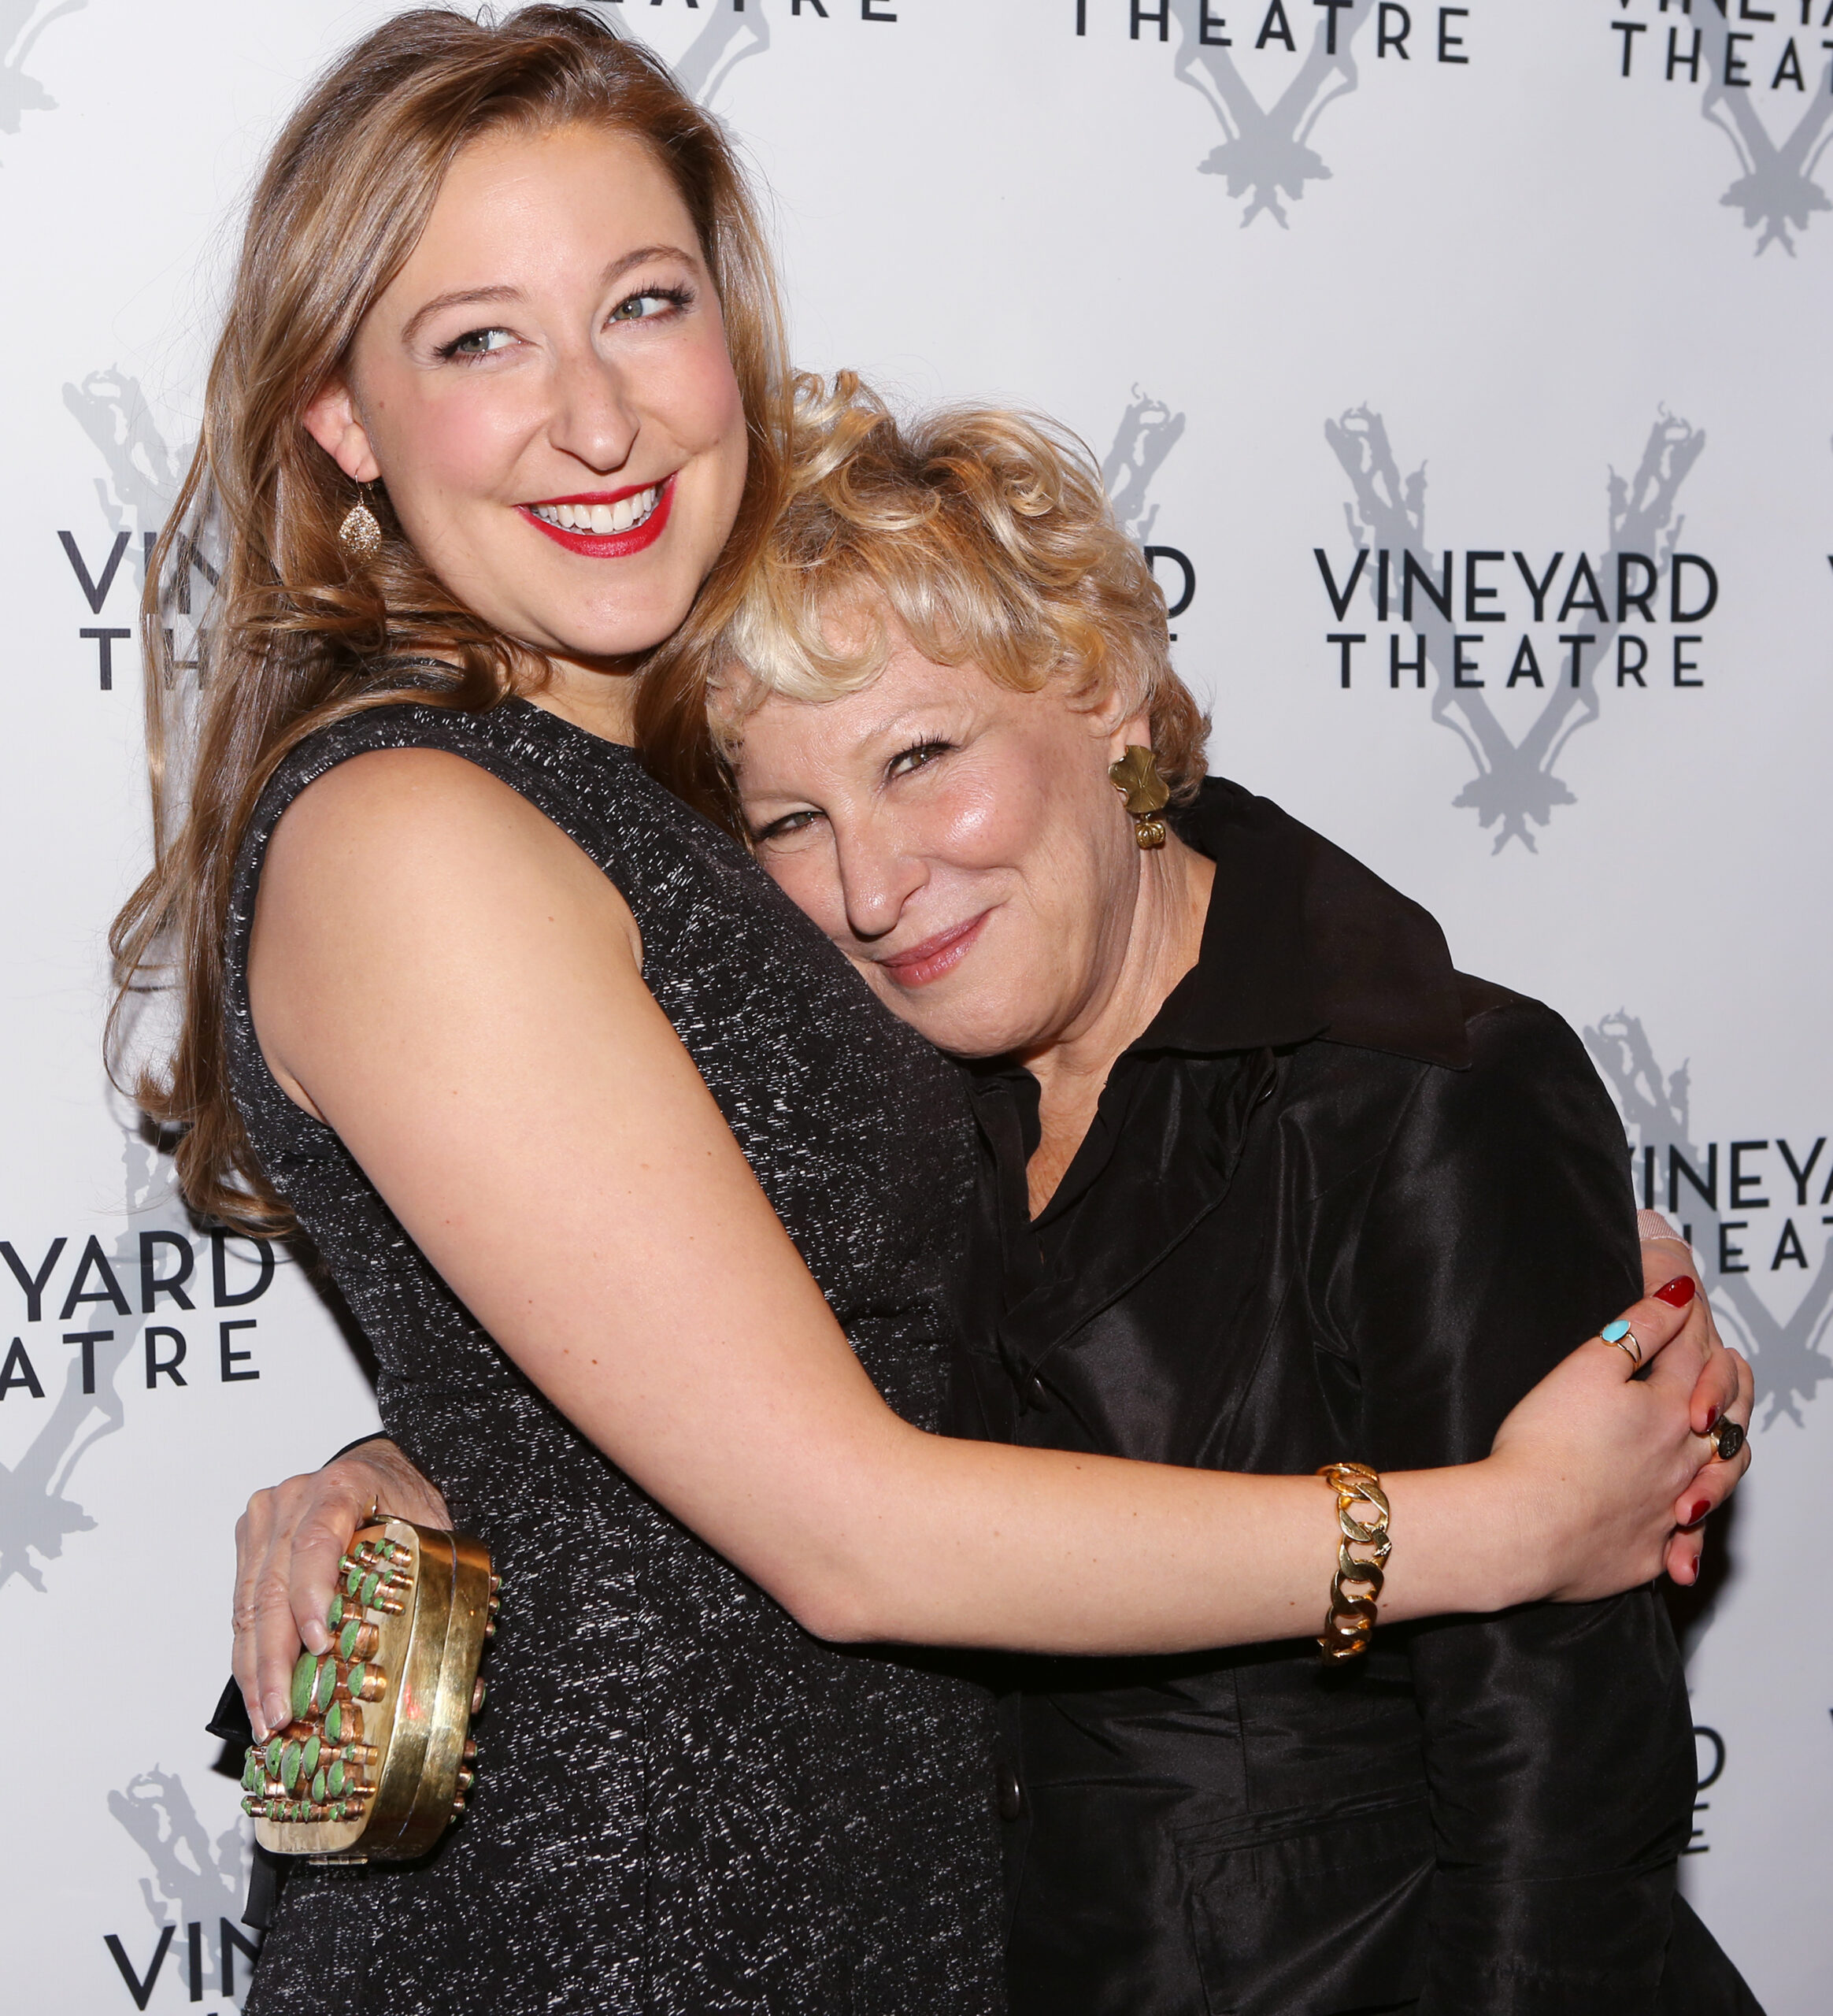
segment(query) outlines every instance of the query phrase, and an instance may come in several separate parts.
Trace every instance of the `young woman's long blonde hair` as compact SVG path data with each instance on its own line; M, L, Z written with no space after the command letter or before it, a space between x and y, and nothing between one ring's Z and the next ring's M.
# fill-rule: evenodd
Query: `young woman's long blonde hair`
M689 800L717 810L724 786L706 731L695 641L721 625L778 506L787 429L787 374L772 262L743 174L720 126L683 93L661 64L581 7L539 4L494 23L431 7L394 17L346 54L319 79L274 145L250 204L224 332L210 367L198 448L149 567L143 622L155 865L117 917L111 936L117 988L113 1036L127 997L162 969L177 987L181 1014L170 1056L131 1087L150 1118L176 1133L178 1181L194 1210L254 1229L284 1229L288 1216L261 1178L228 1088L221 962L235 859L260 792L287 750L330 721L408 698L481 710L539 675L537 665L454 600L422 565L376 495L384 543L372 561L354 567L336 538L357 492L301 424L310 398L340 369L362 319L412 252L456 154L483 133L595 123L642 140L672 178L695 224L720 299L749 424L749 472L733 535L682 632L652 654L638 688L638 736L650 766ZM187 595L194 558L212 528L223 549L196 689L181 680L165 601ZM430 691L400 660L435 658L458 669Z

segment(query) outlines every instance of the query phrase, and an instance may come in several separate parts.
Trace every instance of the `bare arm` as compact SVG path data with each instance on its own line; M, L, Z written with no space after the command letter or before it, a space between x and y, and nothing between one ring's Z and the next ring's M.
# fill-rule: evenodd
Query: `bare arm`
M1167 1650L1277 1639L1316 1628L1335 1550L1334 1515L1326 1491L1312 1479L1235 1477L957 1441L923 1433L890 1412L866 1378L675 1034L642 984L635 925L617 891L572 843L507 788L457 758L423 750L362 756L302 793L276 830L263 880L250 974L257 1027L280 1082L334 1127L429 1258L509 1356L613 1461L813 1630L826 1636L1094 1652ZM1703 1455L1685 1421L1694 1365L1627 1387L1623 1354L1601 1345L1579 1354L1557 1406L1490 1462L1390 1479L1398 1539L1384 1608L1394 1617L1481 1609L1657 1572L1677 1496ZM1653 1301L1638 1305L1638 1332L1657 1346L1683 1327L1682 1314ZM1570 1469L1552 1517L1543 1483ZM1645 1495L1633 1513L1622 1502L1631 1477ZM1479 1551L1472 1532L1514 1536Z

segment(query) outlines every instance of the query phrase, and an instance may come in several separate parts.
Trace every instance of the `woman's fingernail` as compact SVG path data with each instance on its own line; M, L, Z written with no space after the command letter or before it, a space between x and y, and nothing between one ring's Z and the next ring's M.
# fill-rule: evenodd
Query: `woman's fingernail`
M1702 1498L1694 1503L1690 1510L1685 1524L1690 1526L1696 1524L1707 1514L1710 1509L1709 1499Z
M1654 1292L1655 1297L1676 1308L1687 1306L1694 1297L1697 1284L1690 1274L1683 1274L1671 1280Z
M284 1698L277 1694L264 1698L262 1710L270 1732L284 1726L288 1718L288 1704Z
M1709 1432L1716 1425L1720 1418L1721 1409L1715 1403L1709 1407L1705 1425L1706 1431Z

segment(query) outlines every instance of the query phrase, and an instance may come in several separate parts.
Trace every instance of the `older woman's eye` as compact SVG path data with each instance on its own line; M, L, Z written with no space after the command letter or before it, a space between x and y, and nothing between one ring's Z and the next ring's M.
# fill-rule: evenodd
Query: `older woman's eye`
M502 328L485 328L467 332L439 349L442 358L468 359L487 356L508 346L515 340L511 332Z
M753 845L762 846L794 838L808 830L819 816L812 810L804 810L786 815L761 827L753 828Z
M927 766L941 756L951 751L954 745L946 741L931 740L914 745L895 755L887 766L887 776L895 777Z

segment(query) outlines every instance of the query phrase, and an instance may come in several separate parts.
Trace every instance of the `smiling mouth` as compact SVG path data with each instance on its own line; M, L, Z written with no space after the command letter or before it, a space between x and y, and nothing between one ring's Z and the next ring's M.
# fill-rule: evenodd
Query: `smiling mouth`
M656 484L549 500L517 506L522 515L540 531L571 550L598 558L618 557L643 549L658 538L667 521L676 478L672 474Z
M965 957L991 914L989 910L963 923L939 933L900 953L881 958L879 962L891 979L901 987L910 990L931 984L954 970Z

